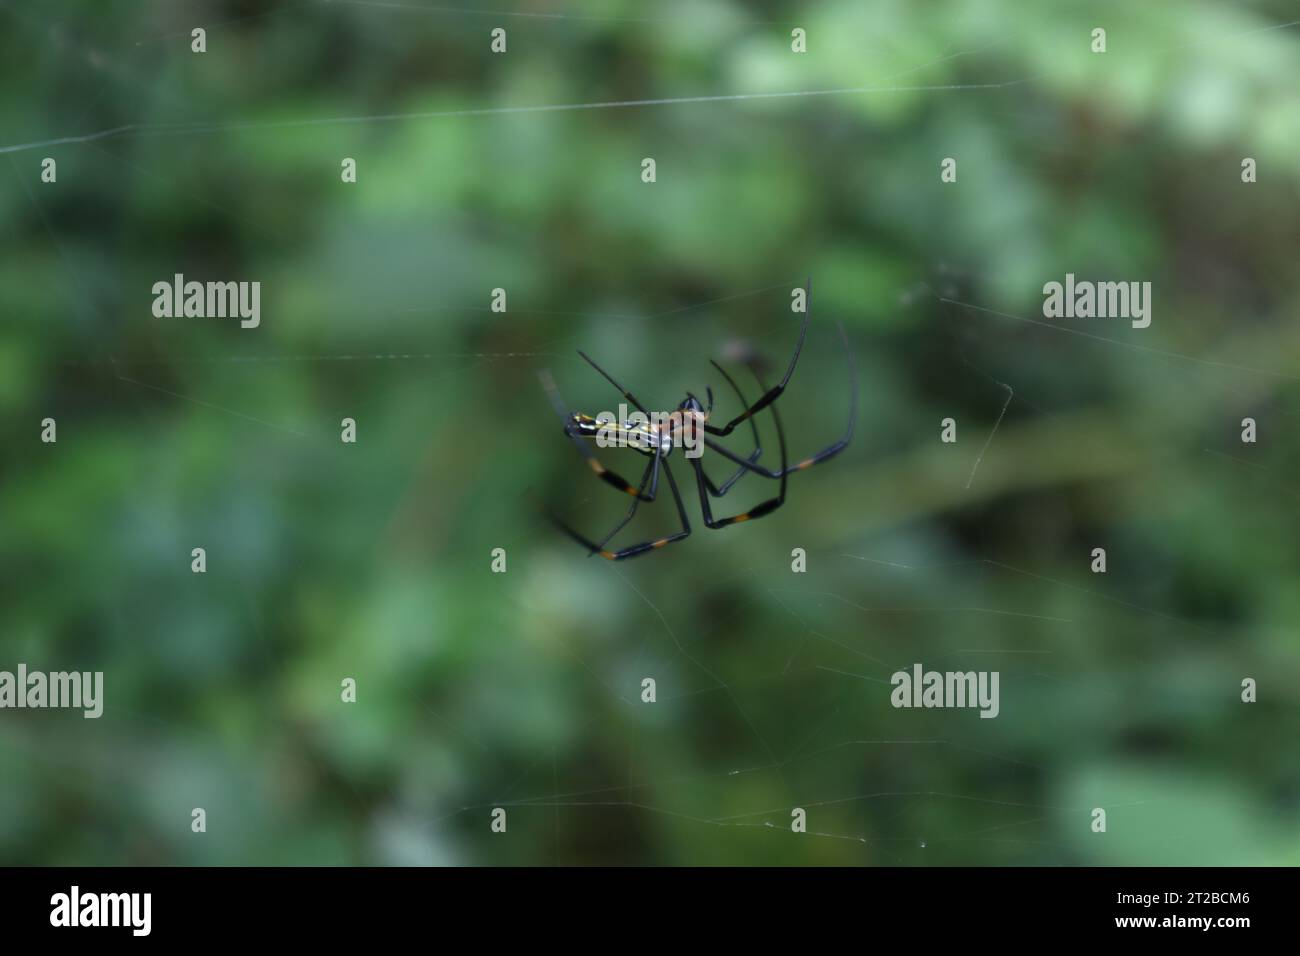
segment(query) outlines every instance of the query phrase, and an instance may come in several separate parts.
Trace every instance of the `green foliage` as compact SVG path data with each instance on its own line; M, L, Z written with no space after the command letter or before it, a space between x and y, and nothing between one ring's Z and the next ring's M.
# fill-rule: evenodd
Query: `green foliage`
M14 863L890 863L1295 864L1297 728L1295 375L1300 44L1286 3L825 2L752 5L696 0L688 4L567 4L564 18L462 14L344 2L267 8L88 2L0 9L2 147L136 125L121 135L5 153L0 189L1 667L103 669L107 708L98 722L67 711L0 711L0 861ZM626 510L565 441L535 374L549 367L573 407L616 410L619 398L574 352L582 347L656 409L712 382L724 416L736 403L707 361L744 341L782 365L794 344L789 290L812 274L815 293L809 343L781 408L794 459L835 440L847 415L847 377L833 322L845 324L863 379L856 441L840 459L791 478L789 501L771 517L712 533L701 526L686 468L676 468L697 531L685 542L623 565L590 559L537 516L529 491L596 536ZM1066 274L1154 283L1152 328L1044 322L1041 285ZM1002 716L890 708L889 673L913 664L1002 671ZM173 276L262 281L262 324L151 317L151 284ZM451 111L848 88L865 92L586 110L447 115ZM663 487L621 544L675 530ZM741 510L772 491L747 477L723 513ZM491 807L509 809L508 835L489 833ZM508 28L509 53L489 53L488 30ZM788 832L794 806L808 809L808 835ZM1108 833L1089 832L1091 807L1108 808ZM764 462L777 462L775 433L764 415ZM958 183L939 183L940 160L958 158ZM1259 160L1259 183L1240 182L1242 156ZM1088 573L1095 546L1108 548L1108 574ZM1244 416L1260 421L1258 444L1238 440ZM1108 53L1089 52L1092 27L1108 28ZM808 29L809 53L790 53L792 27ZM58 444L39 443L43 417L58 419ZM1239 702L1244 676L1259 680L1259 703ZM188 51L195 25L208 28L208 53ZM207 548L208 573L190 573L190 549ZM955 446L937 440L945 416L959 421ZM338 441L342 417L357 419L357 444ZM38 180L44 156L58 160L58 184ZM194 806L208 809L208 833L189 832ZM340 183L341 158L357 159L358 183ZM790 573L791 548L807 549L808 573ZM508 573L489 572L494 547L508 549ZM639 181L644 156L657 158L658 183ZM656 677L658 702L640 702L642 677ZM357 704L339 701L343 677L357 679ZM508 313L488 310L496 286L508 289Z

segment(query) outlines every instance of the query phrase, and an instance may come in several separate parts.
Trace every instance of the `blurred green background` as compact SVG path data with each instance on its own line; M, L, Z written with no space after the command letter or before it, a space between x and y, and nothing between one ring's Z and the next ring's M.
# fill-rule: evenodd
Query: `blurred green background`
M105 713L0 710L0 862L82 864L1293 864L1300 860L1297 442L1300 46L1293 3L808 2L522 3L506 13L380 2L113 2L0 3L0 419L4 454L0 485L0 668L104 670ZM548 367L574 408L615 410L619 397L575 355L584 348L655 409L720 382L707 360L753 345L780 367L795 343L789 291L811 274L816 292L808 345L781 406L794 460L839 436L849 404L835 321L845 325L862 378L858 435L838 460L792 478L787 504L768 518L714 532L703 528L688 470L676 465L696 534L684 542L617 566L588 556L539 518L529 491L594 536L612 527L628 501L594 479L559 428L536 374ZM891 708L889 674L912 666L1001 671L1001 714ZM1065 276L1154 283L1153 323L1042 319L1042 285ZM262 282L262 323L152 317L152 283L172 277ZM456 110L845 88L871 92L586 110L413 117ZM618 540L626 545L675 529L667 495ZM759 502L771 485L746 478L723 514ZM808 834L790 833L791 807L808 810ZM207 574L190 573L191 548L207 548ZM357 444L339 442L341 418L357 419ZM507 808L508 832L489 832L492 807ZM507 29L507 54L489 52L489 31ZM958 182L939 182L942 158L958 159ZM1258 419L1259 443L1239 441L1245 416ZM358 183L340 182L341 158L357 159ZM1240 702L1242 678L1259 681L1259 702ZM1090 832L1092 807L1108 809L1107 833ZM57 419L58 444L39 442L44 417ZM1258 160L1259 182L1241 183L1244 156ZM1088 570L1093 547L1109 554L1105 575ZM808 53L790 52L792 28L807 30ZM191 808L207 810L207 833L190 832ZM195 26L207 28L207 53L189 52ZM41 143L131 125L89 142ZM507 289L508 312L489 311L494 287ZM640 702L642 678L657 680L657 703ZM344 677L358 681L357 703L340 702ZM640 182L645 156L657 159L657 183ZM1108 29L1106 54L1089 49L1096 26ZM44 157L57 160L57 183L40 182ZM950 415L959 441L938 440Z

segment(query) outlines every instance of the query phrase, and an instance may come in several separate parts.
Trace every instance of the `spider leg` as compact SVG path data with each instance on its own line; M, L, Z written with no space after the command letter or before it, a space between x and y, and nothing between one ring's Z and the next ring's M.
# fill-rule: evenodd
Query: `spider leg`
M653 494L648 498L643 496L641 491L634 487L622 476L605 468L587 443L587 439L573 431L572 418L549 371L543 368L538 374L542 384L557 414L564 424L565 433L573 442L575 446L586 459L591 470L604 481L624 493L635 496L641 500L653 501Z
M710 505L703 468L698 458L691 460L696 473L702 513L707 527L714 529L764 516L771 513L783 504L786 496L789 470L787 466L787 451L784 433L776 406L770 406L776 428L781 457L780 487L778 495L760 503L747 511L730 517L714 518ZM761 466L745 463L749 469L756 469ZM743 462L738 456L734 456L734 461Z
M582 535L553 515L550 515L552 521L567 535L593 553L612 561L634 557L665 546L670 543L687 538L691 533L691 528L678 487L667 461L662 461L663 471L668 480L683 528L678 532L670 536L640 543L615 551L604 550L601 546Z
M647 467L636 495L633 499L625 517L599 543L601 549L621 531L634 517L641 501L654 501L656 496L659 473L660 455L654 455ZM651 485L648 494L643 494L648 481Z
M784 467L782 471L778 472L756 464L752 457L746 460L717 443L705 438L706 447L739 465L741 472L753 472L769 479L779 479L788 473L806 469L823 462L835 456L850 444L855 426L859 392L856 368L842 324L839 328L849 366L851 393L849 416L845 432L841 438L814 455L795 464ZM751 367L757 379L759 373Z
M615 380L582 350L578 350L578 354L612 385L650 421L651 415L632 394Z
M705 429L707 433L717 436L725 436L730 434L736 426L772 404L783 392L793 373L803 346L811 312L811 290L812 282L810 277L805 284L806 299L804 316L795 350L785 374L780 382L762 395L755 403L726 425L720 428L706 424Z
M715 497L722 497L747 472L743 465L720 486L716 486L706 472L705 476L706 484L711 494ZM747 406L748 403L737 383L718 362L710 360L713 365L735 392L742 406ZM756 423L751 417L750 422L755 448L747 460L751 464L755 463L762 454L762 450ZM711 413L713 403L711 389L709 393L710 402L709 409ZM709 441L705 439L707 445Z

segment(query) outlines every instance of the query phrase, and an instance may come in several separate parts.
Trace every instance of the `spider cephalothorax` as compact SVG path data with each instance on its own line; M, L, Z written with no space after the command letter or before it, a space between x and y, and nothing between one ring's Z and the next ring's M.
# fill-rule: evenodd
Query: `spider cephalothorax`
M858 401L856 372L843 327L839 327L849 365L852 396L847 427L842 438L816 454L789 466L785 438L776 404L795 370L806 334L811 308L811 282L806 284L807 304L795 350L781 383L767 389L754 359L747 363L764 394L750 406L736 382L716 361L712 363L746 409L721 428L710 423L714 405L712 388L706 389L707 407L689 393L673 412L653 414L580 349L578 354L618 390L637 412L619 417L568 412L548 372L542 379L568 434L599 478L634 498L626 516L601 542L593 542L553 515L552 519L564 532L591 552L614 561L641 555L687 537L692 531L680 493L667 459L673 448L680 444L695 474L705 526L715 529L767 515L785 502L788 475L828 460L850 444ZM605 545L633 519L640 503L654 501L661 469L668 481L683 528L675 534L612 551ZM709 498L722 498L743 476L750 473L780 482L779 493L744 512L730 517L714 518ZM599 462L591 446L630 448L650 458L638 487L634 486ZM762 451L754 415L770 407L781 453L781 467L776 472L757 463ZM743 458L714 440L726 436L748 419L756 448ZM700 460L705 447L739 467L722 485L714 484Z

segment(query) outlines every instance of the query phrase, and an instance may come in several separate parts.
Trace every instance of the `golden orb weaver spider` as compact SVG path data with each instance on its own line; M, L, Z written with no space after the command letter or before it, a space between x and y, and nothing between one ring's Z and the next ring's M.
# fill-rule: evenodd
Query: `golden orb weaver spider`
M707 528L718 529L770 514L785 502L788 475L827 461L849 446L855 425L858 396L857 372L843 326L837 323L849 368L851 395L848 421L844 436L811 457L789 465L785 438L776 402L783 393L796 367L805 339L811 312L811 280L805 284L805 311L794 353L780 383L768 389L753 358L746 362L763 395L751 406L735 381L716 361L710 361L734 392L745 410L720 428L709 423L714 403L712 387L706 387L707 407L689 392L674 412L653 416L633 395L580 349L577 353L644 416L644 422L612 422L567 409L549 372L543 371L541 379L568 436L583 455L594 473L606 483L634 498L625 517L598 542L587 538L548 510L548 516L558 528L593 554L615 561L642 555L688 537L693 532L678 486L667 460L677 440L704 430L703 446L738 466L736 471L719 486L708 476L699 457L688 457L696 478L703 520ZM661 469L668 482L681 522L681 531L614 551L605 547L635 516L640 503L656 501ZM780 483L778 494L741 513L721 518L714 516L709 498L722 498L744 476L751 473ZM623 445L651 458L637 487L603 465L587 442L602 435L602 429ZM765 408L771 411L781 455L781 468L775 471L758 464L762 451L754 416ZM755 447L748 457L741 457L713 439L725 437L745 421L749 421Z

